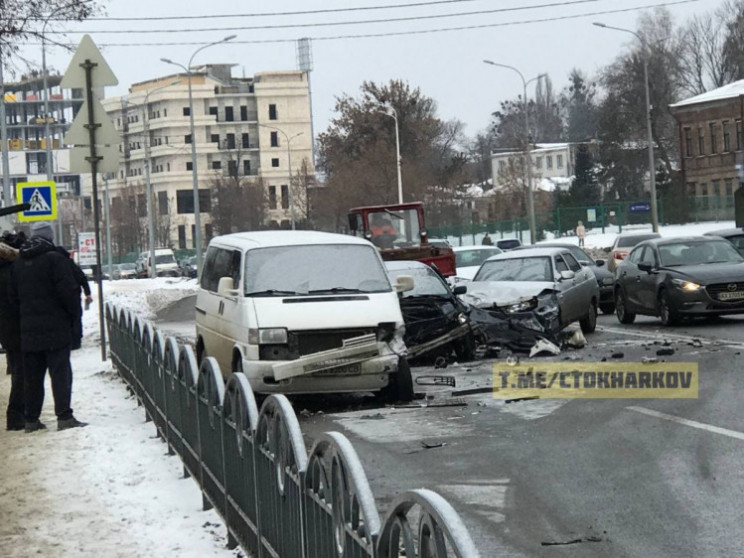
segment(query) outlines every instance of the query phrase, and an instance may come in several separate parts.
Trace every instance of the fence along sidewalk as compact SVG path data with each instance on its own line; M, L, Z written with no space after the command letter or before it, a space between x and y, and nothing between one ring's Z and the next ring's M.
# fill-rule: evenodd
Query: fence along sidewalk
M233 372L225 386L217 361L209 357L198 367L193 351L126 310L107 304L106 313L112 362L156 428L160 438L167 444L169 453L181 456L185 477L193 477L201 488L205 510L214 507L226 524L230 549L240 545L250 556L262 558L396 558L400 556L427 558L476 558L480 556L461 518L446 500L433 491L422 489L405 492L395 499L385 521L381 521L361 462L349 440L339 432L324 433L307 452L297 418L288 399L282 395L270 395L259 410L246 376Z

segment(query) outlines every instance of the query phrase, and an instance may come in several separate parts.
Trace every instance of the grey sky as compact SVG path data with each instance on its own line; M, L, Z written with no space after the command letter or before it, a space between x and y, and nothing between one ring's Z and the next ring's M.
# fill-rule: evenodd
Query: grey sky
M333 112L335 97L344 93L356 95L363 80L382 82L397 78L406 80L437 101L440 118L462 120L467 126L465 132L471 136L488 126L489 116L503 100L520 95L523 86L515 73L482 64L484 58L518 67L528 79L544 71L550 74L556 89L562 89L571 68L578 67L591 74L609 62L626 47L632 35L593 27L590 22L599 20L616 26L634 28L640 11L539 23L405 36L313 41L312 91L316 134L326 129ZM97 21L66 24L68 30L89 32L97 44L130 42L213 41L234 33L239 41L383 33L479 25L551 18L656 4L664 0L600 0L571 5L502 13L403 22L294 29L277 29L113 35L96 32L102 30L217 28L393 18L498 9L556 3L561 0L477 0L436 6L285 17L255 17L143 22ZM233 0L212 0L198 3L179 0L111 0L107 5L108 17L144 17L298 11L410 3L422 0L295 0L240 2ZM121 85L107 89L107 96L125 93L130 84L177 71L159 60L165 56L185 65L198 46L101 47ZM235 75L296 68L295 43L217 45L199 54L194 63L236 63ZM706 0L669 7L679 21L715 8L721 2ZM48 52L49 65L64 72L71 55L56 47ZM26 55L40 61L40 46L25 48ZM77 43L82 35L69 34L70 41Z

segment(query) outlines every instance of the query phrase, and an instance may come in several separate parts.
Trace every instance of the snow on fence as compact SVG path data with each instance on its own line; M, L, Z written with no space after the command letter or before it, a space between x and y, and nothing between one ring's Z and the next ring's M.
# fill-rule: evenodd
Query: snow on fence
M169 452L181 456L185 477L193 477L201 487L204 509L215 508L227 526L229 547L241 546L250 556L281 558L396 558L403 556L414 558L475 558L479 556L466 527L450 504L435 492L423 489L405 492L395 499L385 520L381 521L361 462L349 440L339 432L324 433L307 452L294 410L285 395L268 396L260 410L245 375L233 372L225 386L217 361L208 356L199 367L191 347L179 343L129 311L107 304L106 313L111 357L116 369L144 408L147 419L153 421Z

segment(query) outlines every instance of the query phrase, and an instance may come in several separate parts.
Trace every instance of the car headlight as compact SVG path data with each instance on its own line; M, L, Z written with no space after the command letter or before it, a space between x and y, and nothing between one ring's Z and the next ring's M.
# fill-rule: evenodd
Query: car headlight
M602 285L606 286L610 286L614 284L614 277L610 276L606 277L605 276L602 280Z
M525 301L515 304L507 306L501 308L504 312L509 313L515 313L527 311L534 309L537 305L537 299L530 299L532 300Z
M466 315L462 313L460 313L457 315L457 319L460 324L464 324L467 323L468 319Z
M252 344L264 345L283 344L288 344L288 333L286 328L264 328L262 329L249 329L249 343Z
M702 288L702 286L696 283L679 279L672 279L672 283L679 288L685 291L696 291Z

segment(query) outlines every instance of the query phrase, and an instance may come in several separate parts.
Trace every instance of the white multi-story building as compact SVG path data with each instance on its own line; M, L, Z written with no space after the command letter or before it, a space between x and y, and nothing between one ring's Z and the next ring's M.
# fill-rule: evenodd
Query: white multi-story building
M290 208L293 204L295 221L301 221L305 215L305 189L297 178L313 175L310 102L307 73L298 71L264 72L248 78L232 78L230 64L200 66L191 74L195 138L190 133L189 77L185 73L165 76L132 85L128 95L103 100L104 107L122 137L120 165L117 175L108 181L112 208L118 203L135 203L141 216L148 162L156 214L169 213L170 243L175 248L193 248L195 244L192 147L191 142L195 141L202 231L205 244L213 233L210 216L212 206L211 187L217 177L237 177L260 181L265 189L266 210L264 226L289 227L291 217ZM293 198L290 203L290 157L294 179Z
M558 188L563 189L567 188L569 183L568 179L573 176L576 150L578 144L566 143L550 143L546 144L536 144L531 151L533 166L533 175L537 189L546 190ZM509 168L510 160L519 161L523 155L523 151L509 151L507 152L493 152L491 156L492 166L492 173L495 189L504 188L504 181L503 177Z

